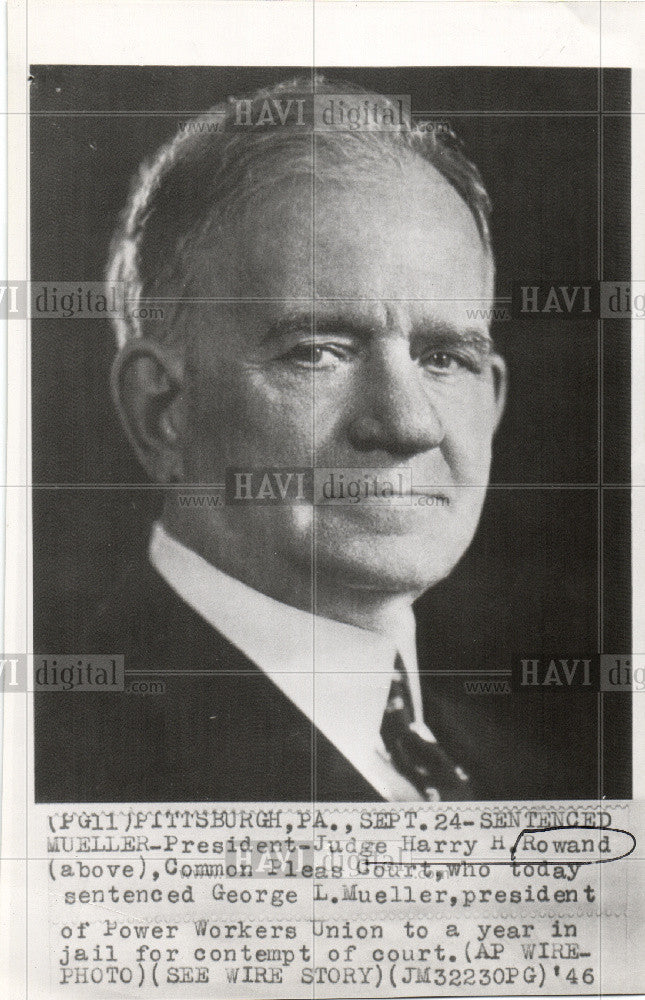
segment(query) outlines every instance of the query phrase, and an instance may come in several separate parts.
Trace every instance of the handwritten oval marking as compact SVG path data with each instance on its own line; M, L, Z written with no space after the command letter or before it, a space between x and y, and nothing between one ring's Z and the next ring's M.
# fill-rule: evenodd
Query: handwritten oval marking
M534 863L540 861L550 863L559 863L574 857L577 864L600 864L619 860L628 856L636 849L636 838L631 832L617 828L578 825L523 828L511 849L511 861L520 863ZM570 832L576 830L576 835Z

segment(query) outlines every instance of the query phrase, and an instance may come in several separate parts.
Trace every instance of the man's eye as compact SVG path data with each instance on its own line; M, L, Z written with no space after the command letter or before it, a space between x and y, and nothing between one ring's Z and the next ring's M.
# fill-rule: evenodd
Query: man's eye
M300 343L294 346L283 356L286 360L294 362L302 367L315 368L330 367L343 358L343 351L340 346L329 344Z
M422 357L422 362L425 367L443 371L448 371L463 366L463 360L450 352L442 351L432 351Z

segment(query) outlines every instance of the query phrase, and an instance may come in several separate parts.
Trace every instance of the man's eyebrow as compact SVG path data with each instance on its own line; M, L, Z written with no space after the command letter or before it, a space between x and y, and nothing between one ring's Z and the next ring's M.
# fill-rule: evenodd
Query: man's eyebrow
M262 338L263 345L287 336L301 334L318 335L341 334L365 341L387 328L378 322L350 315L317 316L312 310L280 318L270 326ZM488 332L478 328L462 328L444 321L431 322L415 325L411 333L410 342L414 347L430 345L438 347L469 347L478 351L483 355L491 353L494 348L493 340Z
M430 344L434 347L469 347L478 351L485 356L494 350L494 343L490 334L486 331L479 328L461 328L449 323L439 322L420 325L413 330L411 337L411 343L415 346Z
M366 340L373 336L378 328L377 324L354 316L341 315L333 316L316 316L314 311L308 311L279 319L270 326L262 338L263 344L294 334L309 334L326 335L335 333Z

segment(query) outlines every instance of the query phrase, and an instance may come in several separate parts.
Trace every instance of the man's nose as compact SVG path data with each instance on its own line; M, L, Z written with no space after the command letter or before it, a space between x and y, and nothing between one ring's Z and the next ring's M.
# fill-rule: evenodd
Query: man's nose
M362 452L381 452L399 458L408 458L414 455L440 446L444 438L444 427L439 413L431 397L431 390L428 377L417 361L411 357L408 344L398 340L392 344L379 344L365 362L361 377L356 386L356 396L349 426L349 436L352 446Z

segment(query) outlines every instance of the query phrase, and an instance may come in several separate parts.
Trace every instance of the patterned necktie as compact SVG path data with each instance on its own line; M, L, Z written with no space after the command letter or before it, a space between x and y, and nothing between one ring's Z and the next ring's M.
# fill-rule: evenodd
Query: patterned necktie
M395 665L396 675L392 682L380 732L382 738L393 764L427 801L456 800L467 800L473 796L470 779L463 769L453 763L438 743L426 740L410 727L415 718L407 674L402 658L397 654Z

